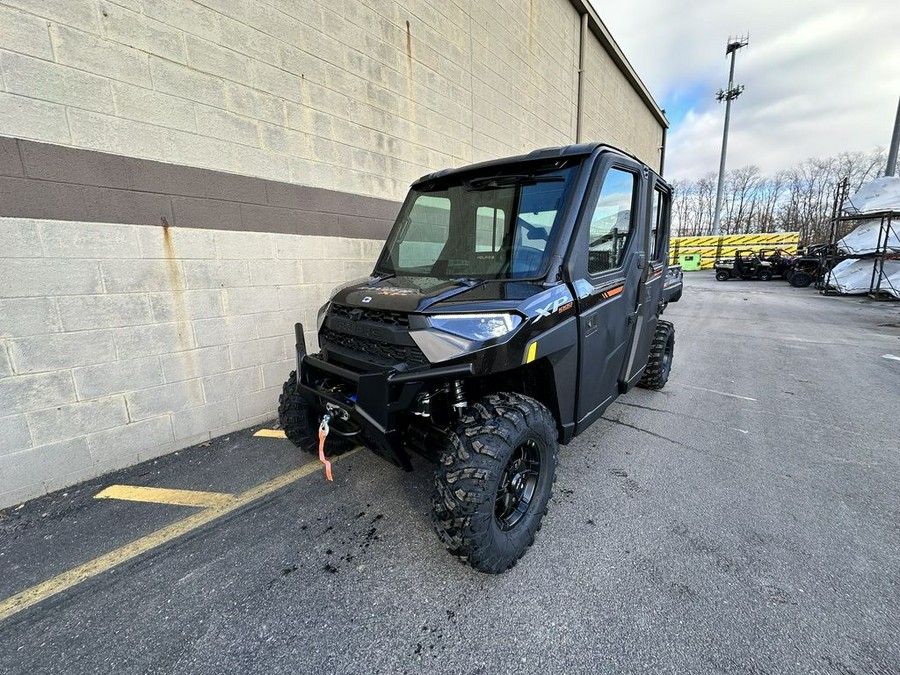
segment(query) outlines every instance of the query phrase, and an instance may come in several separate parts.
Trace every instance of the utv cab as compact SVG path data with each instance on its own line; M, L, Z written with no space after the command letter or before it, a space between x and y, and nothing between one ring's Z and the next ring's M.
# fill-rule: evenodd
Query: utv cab
M371 275L337 289L318 312L318 351L307 349L302 325L296 324L296 366L284 386L278 414L286 436L301 448L328 458L361 445L404 470L413 469L412 452L432 461L435 469L432 505L435 530L451 552L476 569L497 574L512 566L532 543L550 501L559 447L587 429L617 397L637 385L657 390L666 384L672 362L675 328L659 318L666 303L663 293L668 254L671 189L648 165L605 144L587 144L535 151L527 155L428 174L412 186Z
M766 263L770 263L772 273L781 277L787 279L789 270L793 267L794 257L783 249L759 249L758 256L761 261Z

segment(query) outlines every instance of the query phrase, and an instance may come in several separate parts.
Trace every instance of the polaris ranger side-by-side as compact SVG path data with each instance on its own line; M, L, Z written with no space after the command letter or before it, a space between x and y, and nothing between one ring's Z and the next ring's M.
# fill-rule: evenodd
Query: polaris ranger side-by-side
M340 287L318 313L319 354L307 354L301 325L297 323L297 368L285 383L278 414L288 439L309 452L318 452L320 430L330 457L362 444L399 467L411 469L411 450L436 463L432 505L435 528L451 552L480 571L499 573L511 567L532 543L550 500L559 447L589 427L618 396L638 384L655 390L665 386L673 358L674 328L659 318L666 303L663 293L668 254L671 189L649 166L605 144L582 144L433 173L414 182L371 276Z
M714 266L717 281L725 281L736 277L744 280L753 279L768 281L773 278L773 262L760 259L755 251L749 250L735 251L735 257L714 262Z

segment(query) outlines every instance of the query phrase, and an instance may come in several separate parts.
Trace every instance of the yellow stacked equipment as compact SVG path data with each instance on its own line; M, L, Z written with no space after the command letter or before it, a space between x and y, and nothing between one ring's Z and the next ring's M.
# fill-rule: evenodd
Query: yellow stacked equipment
M762 249L772 250L780 249L789 254L797 254L800 232L781 233L750 234L736 235L672 237L670 244L670 264L678 264L679 256L687 254L699 254L701 258L701 269L712 269L717 258L732 258L737 250L749 250L758 251Z

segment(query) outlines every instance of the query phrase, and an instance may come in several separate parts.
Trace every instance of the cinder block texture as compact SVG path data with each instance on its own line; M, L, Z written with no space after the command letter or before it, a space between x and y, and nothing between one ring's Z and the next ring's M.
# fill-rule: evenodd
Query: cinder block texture
M293 323L300 321L314 331L315 313L331 288L348 280L348 272L370 272L381 243L376 240L287 234L0 218L0 233L8 244L0 253L0 265L6 274L0 293L0 507L227 432L275 418L279 388L293 367ZM327 250L330 266L317 259ZM315 345L314 333L307 331L308 344Z
M570 0L462 3L427 0L400 3L347 1L253 2L198 0L1 0L0 70L5 82L0 99L0 135L9 135L397 200L411 180L434 169L575 141L580 14ZM630 81L591 32L587 38L585 137L615 142L652 164L658 162L661 127Z

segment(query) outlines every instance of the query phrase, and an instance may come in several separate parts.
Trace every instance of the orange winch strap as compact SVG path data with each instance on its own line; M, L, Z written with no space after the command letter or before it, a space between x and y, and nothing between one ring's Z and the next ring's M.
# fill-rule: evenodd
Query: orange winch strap
M333 481L332 468L331 462L326 459L324 448L325 440L328 434L321 428L318 435L319 441L319 461L325 465L325 473L327 481Z

